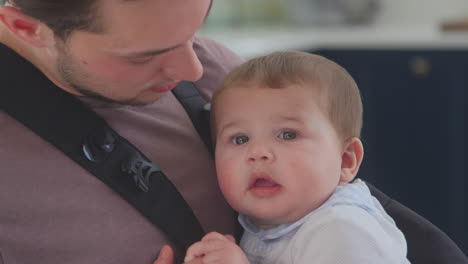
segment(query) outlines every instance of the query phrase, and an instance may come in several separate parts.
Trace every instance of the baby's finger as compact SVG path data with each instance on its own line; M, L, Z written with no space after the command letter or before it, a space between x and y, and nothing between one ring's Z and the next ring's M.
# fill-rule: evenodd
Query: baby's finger
M219 240L226 240L226 237L223 235L219 233L215 232L211 232L207 234L202 238L202 241Z
M183 264L202 264L204 263L202 258L201 257L197 257L192 260L188 262L184 262Z
M206 255L211 252L218 250L221 248L223 248L223 244L228 242L228 241L223 235L223 240L215 239L204 241L200 241L193 244L187 249L186 256L184 260L184 262L188 262L192 260L197 257L202 257Z
M191 261L197 257L201 257L204 256L205 252L205 247L204 243L200 241L193 244L187 249L186 255L184 259L184 263L190 262Z
M228 234L224 236L230 241L234 243L236 243L236 240L235 239L232 235Z
M189 247L189 249L187 250L185 262L189 261L196 257L203 257L209 254L211 254L217 251L219 251L225 248L230 244L232 244L232 242L226 238L227 237L222 236L222 240L218 239L213 239L204 241L200 241L196 243Z

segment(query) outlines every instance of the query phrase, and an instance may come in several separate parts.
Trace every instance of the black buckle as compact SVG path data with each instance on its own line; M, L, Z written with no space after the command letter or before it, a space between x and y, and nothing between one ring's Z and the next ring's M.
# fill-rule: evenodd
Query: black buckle
M157 166L145 160L138 152L134 151L125 162L123 162L121 168L123 172L132 177L137 187L144 192L148 192L151 186L150 177L153 173L161 172L161 169Z
M82 146L82 150L86 158L90 161L97 163L104 161L114 149L116 144L116 139L112 132L108 130L103 131L99 131L93 134L91 134L86 137Z

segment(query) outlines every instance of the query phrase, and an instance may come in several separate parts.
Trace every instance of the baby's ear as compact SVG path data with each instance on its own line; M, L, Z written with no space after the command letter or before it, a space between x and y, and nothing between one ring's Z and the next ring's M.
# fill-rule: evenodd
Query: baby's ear
M0 6L0 23L3 23L8 30L14 35L25 42L33 46L40 47L44 46L45 37L44 32L45 25L39 21L21 12L20 10L13 6Z
M356 175L358 171L362 161L364 152L362 142L357 138L352 138L345 143L343 152L342 157L341 171L340 178L340 183L349 183Z

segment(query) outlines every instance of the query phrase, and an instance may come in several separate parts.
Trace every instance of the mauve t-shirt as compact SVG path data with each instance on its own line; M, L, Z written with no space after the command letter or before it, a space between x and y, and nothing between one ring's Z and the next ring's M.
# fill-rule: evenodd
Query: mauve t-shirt
M0 112L0 263L10 264L17 263L51 264L56 263L78 264L107 263L119 264L150 263L157 257L161 246L170 243L162 233L137 211L107 186L59 151L3 112ZM160 166L168 177L176 186L194 211L206 231L217 231L223 233L234 233L235 214L224 200L217 185L213 160L193 126L189 117L172 93L167 93L156 102L145 106L129 106L104 102L89 98L80 98L102 117L121 135L126 138L144 153L151 160ZM226 73L241 62L240 58L213 41L197 37L193 46L204 68L204 75L196 84L204 96L209 97ZM2 61L0 74L17 74L8 72L8 64L16 61ZM3 52L13 52L3 46L0 50L0 58L4 58ZM2 89L9 89L8 84L2 83Z

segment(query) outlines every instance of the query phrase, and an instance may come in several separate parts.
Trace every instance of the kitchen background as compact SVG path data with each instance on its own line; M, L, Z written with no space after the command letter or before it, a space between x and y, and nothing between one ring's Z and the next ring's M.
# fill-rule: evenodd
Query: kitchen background
M321 54L337 62L346 68L356 80L360 88L365 110L362 137L365 148L365 160L358 176L372 183L389 195L424 216L444 231L468 254L468 221L467 212L468 202L465 192L467 175L464 168L464 92L468 86L468 0L230 0L214 0L212 11L201 34L221 42L244 58L260 55L276 50L294 49Z

